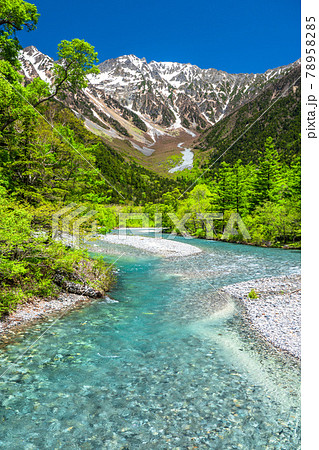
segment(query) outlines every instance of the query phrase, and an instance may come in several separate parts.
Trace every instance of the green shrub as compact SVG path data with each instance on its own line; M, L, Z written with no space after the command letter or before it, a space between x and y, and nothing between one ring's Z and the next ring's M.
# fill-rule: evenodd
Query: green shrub
M27 295L23 293L22 289L18 288L14 289L10 289L10 287L3 286L3 287L0 291L0 317L9 313L16 310L17 306L27 300Z
M0 198L0 317L15 310L18 304L26 301L31 298L46 298L58 295L61 290L53 281L57 271L62 271L70 280L78 279L103 293L107 291L113 279L113 273L110 268L101 258L93 259L85 250L66 248L62 243L52 240L47 233L37 232L44 228L34 228L35 225L46 227L46 221L39 223L39 213L3 198ZM108 215L104 216L107 220Z
M258 299L259 297L258 293L253 289L249 292L248 297L251 299Z

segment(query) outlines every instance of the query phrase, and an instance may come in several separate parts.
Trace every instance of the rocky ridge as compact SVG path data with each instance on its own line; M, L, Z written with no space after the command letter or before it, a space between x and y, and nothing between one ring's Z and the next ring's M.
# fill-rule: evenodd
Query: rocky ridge
M135 148L147 155L153 153L142 149L149 149L161 137L174 134L179 130L189 133L194 137L202 130L216 123L235 109L253 99L271 83L287 74L290 70L300 64L299 60L286 66L268 70L262 74L231 74L213 69L201 69L195 65L169 62L147 62L145 58L139 58L133 55L126 55L102 62L99 66L101 74L89 76L89 85L84 91L72 96L68 96L66 101L76 114L85 119L87 127L94 132L114 138L129 139ZM23 75L29 80L38 76L49 82L52 78L53 59L31 46L24 49L20 54Z
M100 64L100 74L96 76L90 76L90 81L98 90L102 91L116 99L123 105L142 114L148 119L167 127L205 128L207 124L212 125L231 112L233 108L242 105L254 97L272 80L280 78L300 62L268 70L262 74L231 74L213 69L201 69L195 65L169 62L160 62L152 61L148 64L145 58L140 59L134 55L126 55L115 59L110 59Z

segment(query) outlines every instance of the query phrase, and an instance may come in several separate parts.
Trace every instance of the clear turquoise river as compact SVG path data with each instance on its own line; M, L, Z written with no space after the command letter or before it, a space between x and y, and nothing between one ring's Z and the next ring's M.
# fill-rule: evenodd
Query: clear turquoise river
M300 448L300 370L292 360L273 350L252 331L242 319L239 306L230 299L218 296L215 291L222 286L250 279L296 273L300 271L300 251L259 248L211 241L194 240L186 241L202 248L204 253L184 258L158 258L126 246L119 248L98 242L96 249L112 262L124 251L124 255L115 263L119 270L117 285L109 295L116 303L104 298L69 313L54 323L55 317L23 330L7 346L0 348L1 372L7 371L0 379L1 408L0 413L0 448L7 449L207 449L282 449L291 450ZM44 335L28 349L45 331Z

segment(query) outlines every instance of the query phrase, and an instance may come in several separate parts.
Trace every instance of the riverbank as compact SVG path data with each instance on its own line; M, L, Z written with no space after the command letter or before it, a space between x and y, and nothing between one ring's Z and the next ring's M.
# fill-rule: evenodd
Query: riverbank
M257 243L259 242L248 242L243 240L231 239L224 239L216 237L214 237L214 240L222 242L225 242L233 244L245 245L249 246L267 248L279 248L285 250L301 250L301 244L300 242L287 244L281 244L269 242Z
M37 320L40 320L61 311L66 311L82 304L90 302L96 299L105 297L110 288L115 280L115 275L111 265L105 264L101 259L92 259L81 253L77 253L77 258L72 261L72 265L67 270L63 268L55 269L53 273L44 275L50 284L50 289L46 295L31 295L26 289L23 296L18 297L11 303L7 303L4 309L4 296L0 294L0 308L2 306L0 322L0 336L1 338L12 330L25 325ZM19 288L13 285L7 288L7 293L13 297Z
M50 316L55 315L61 315L61 313L65 313L70 310L93 301L94 298L82 295L67 293L62 293L56 298L47 300L41 299L36 299L19 305L15 311L0 319L0 338L2 339L10 337L10 335L14 335L18 328L28 325L36 321L46 319Z
M240 302L244 307L246 317L250 323L261 335L266 340L276 347L288 353L297 359L301 359L301 279L300 275L287 276L259 279L240 283L224 287L221 291L230 295ZM257 294L258 298L249 298L249 293L254 297L253 290Z
M30 325L35 322L49 318L51 316L62 316L69 311L88 304L99 299L111 303L117 303L117 301L113 300L104 293L104 295L84 295L67 292L62 292L58 297L49 299L35 298L27 302L18 305L15 311L12 311L9 315L3 316L0 320L0 340L4 340L14 335L18 329Z
M104 273L98 273L89 265L80 277L75 277L71 281L65 278L65 273L59 272L55 274L54 281L58 287L64 291L59 294L57 298L46 300L38 298L34 298L17 306L16 310L1 318L0 323L0 337L3 338L14 333L17 329L35 321L45 319L52 315L57 315L77 307L91 302L95 299L105 297L110 302L114 301L105 295L106 290L97 290L86 283L91 282L96 282L97 275L101 276ZM117 245L121 244L130 246L164 257L182 257L200 253L202 250L192 245L184 243L163 239L157 239L139 236L124 236L124 239L116 235L98 236L101 240ZM80 278L82 282L79 283Z
M109 234L99 236L99 239L111 244L125 245L137 248L141 250L155 254L158 256L167 257L183 257L197 254L202 252L202 250L194 245L178 242L173 240L156 238L149 238L151 237L125 235L121 236L117 234Z

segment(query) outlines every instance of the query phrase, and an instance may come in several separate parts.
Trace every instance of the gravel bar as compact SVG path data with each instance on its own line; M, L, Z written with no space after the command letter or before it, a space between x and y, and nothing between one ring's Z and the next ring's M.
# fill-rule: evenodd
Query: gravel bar
M246 316L250 322L268 342L272 343L276 347L287 352L299 360L301 357L301 275L286 276L267 278L249 281L227 286L222 288L221 292L225 292L241 302L244 305ZM258 296L257 299L248 298L248 294L254 289Z
M102 240L111 244L116 244L125 245L133 247L165 257L179 257L188 256L200 253L203 251L199 248L190 244L183 243L172 240L158 238L154 238L139 236L133 236L125 235L121 236L117 234L108 234L104 236L99 236L99 240Z
M96 299L81 295L68 293L61 293L58 298L49 300L42 300L36 299L32 301L18 305L17 309L9 315L0 320L0 337L7 337L15 333L17 327L22 327L29 324L34 321L44 319L54 314L58 316L61 316L68 311L73 309L81 305L88 304ZM115 302L115 300L111 300L108 296L104 297L111 303Z

